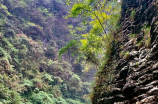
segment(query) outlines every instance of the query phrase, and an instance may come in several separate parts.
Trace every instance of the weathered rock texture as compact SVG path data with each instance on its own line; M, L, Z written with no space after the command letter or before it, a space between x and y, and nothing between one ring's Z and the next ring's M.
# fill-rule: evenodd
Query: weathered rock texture
M100 101L97 101L93 103L96 104L158 104L158 0L123 0L122 3L121 20L120 18L121 27L121 31L119 35L120 42L119 40L118 46L123 48L116 48L117 52L115 60L118 60L115 69L116 75L113 82L112 86L112 90L107 94L107 93L103 96L101 96ZM127 54L121 55L120 54L121 52ZM134 34L133 36L130 34Z

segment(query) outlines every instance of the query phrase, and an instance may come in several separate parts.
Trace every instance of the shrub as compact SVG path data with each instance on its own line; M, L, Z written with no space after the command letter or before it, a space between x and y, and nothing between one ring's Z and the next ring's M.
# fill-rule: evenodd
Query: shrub
M33 81L26 80L26 78L23 82L23 86L27 88L30 88L34 86L32 82Z
M5 52L3 48L0 47L0 57L4 57L5 56Z
M15 32L13 29L9 29L5 31L4 35L6 38L10 37L14 37L16 33Z
M7 50L8 49L10 49L8 48L12 46L8 40L8 39L3 37L1 38L0 39L1 43L0 46Z
M146 29L144 29L145 35L150 35L151 26L145 27L147 26L143 27L144 28Z
M139 63L137 62L136 61L135 67L138 68L139 67Z
M32 81L34 85L34 87L38 88L39 89L43 89L43 84L41 79L39 78L35 78L37 79L33 79Z
M5 99L9 97L9 89L2 84L0 82L0 99Z
M59 77L55 76L57 77L54 77L54 80L57 82L55 83L59 83L59 84L63 82L63 80Z
M136 38L136 34L131 34L130 37L131 39L135 38L134 39Z
M151 44L151 38L149 37L145 42L146 47L149 48Z
M2 58L0 60L1 65L4 71L5 69L6 73L9 73L7 74L11 73L12 69L12 67L9 62L7 58L6 57Z
M67 84L62 84L61 87L62 92L63 91L67 91Z
M151 38L150 34L151 26L147 26L149 27L145 26L143 27L145 35L144 37L145 45L148 49L150 47L151 43Z
M2 101L2 104L22 104L22 100L20 94L11 90L10 90L6 87L4 85L0 84L0 104L1 104ZM4 99L6 100L3 100Z
M22 104L22 99L19 93L12 91L11 94L11 104Z
M121 51L124 47L124 45L121 45L120 47Z
M8 9L5 5L1 4L0 5L0 9L3 9L7 16L11 16L11 15L8 11Z
M70 90L75 90L76 92L80 90L81 90L82 85L80 77L76 74L73 74L70 80L67 85L69 86Z
M70 104L66 102L66 100L61 97L59 97L57 103L58 104Z
M121 51L119 55L121 57L123 57L124 53L124 51Z
M38 87L37 89L36 87L34 90L35 93L38 93L39 91Z
M42 76L42 80L43 78L45 82L54 82L54 80L53 80L51 75L47 74L45 74Z
M49 47L45 53L45 56L50 59L55 60L56 60L57 55L57 51L54 47L50 47L50 49Z
M125 53L123 57L123 59L128 59L129 57L129 51L125 52Z
M136 16L136 11L134 10L132 10L131 15L130 15L132 20L134 20L135 14Z
M39 6L39 11L41 12L46 16L52 16L52 14L48 12L50 11L46 8L41 6L40 8Z
M143 45L143 40L142 40L138 42L137 45L138 51Z
M40 91L38 92L40 93L33 94L31 98L33 103L34 104L55 104L56 100L53 95L45 93L46 92Z
M68 98L67 100L66 98L67 103L70 104L83 104L80 100L76 99L76 100Z
M71 50L75 50L77 49L78 42L75 40L71 40L66 46L62 47L59 51L59 57L63 54ZM72 48L73 46L73 49Z

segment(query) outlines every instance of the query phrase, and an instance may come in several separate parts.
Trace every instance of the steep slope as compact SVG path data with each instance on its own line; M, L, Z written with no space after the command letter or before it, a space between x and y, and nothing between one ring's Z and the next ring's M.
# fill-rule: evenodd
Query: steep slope
M157 29L158 23L158 1L156 0L122 0L122 7L120 23L121 24L120 29L115 35L118 40L117 44L115 47L116 54L113 54L113 58L111 62L115 64L114 69L112 66L111 69L115 71L115 76L113 79L113 81L106 84L100 78L101 82L94 88L94 91L93 104L157 104L158 102L158 87L157 89L158 83L158 47L158 27ZM109 91L97 90L100 88L105 87L103 86L109 87L110 85ZM105 71L103 71L102 74L104 76Z
M79 70L80 75L85 76L81 72L81 66L77 67L72 66L72 59L69 58L69 55L65 56L62 61L58 59L58 51L65 43L71 39L70 35L71 31L69 31L69 25L79 25L80 21L74 20L75 19L67 20L63 17L67 14L67 9L63 1L53 0L0 0L0 103L5 104L82 104L86 104L91 103L86 100L86 96L89 92L89 83L83 81L84 77L82 78L78 75L76 70Z

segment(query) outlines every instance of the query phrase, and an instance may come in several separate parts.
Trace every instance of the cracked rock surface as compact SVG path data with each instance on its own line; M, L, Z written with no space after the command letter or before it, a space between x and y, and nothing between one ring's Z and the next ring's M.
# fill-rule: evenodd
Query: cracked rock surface
M117 59L115 59L119 61L118 62L114 70L117 71L112 86L113 89L108 93L101 97L104 99L98 103L101 104L158 104L158 5L158 0L122 0L122 7L120 23L121 23L121 32L122 42L121 42L124 47L123 51L128 51L129 55L128 59L124 59L118 55ZM137 42L141 41L142 39L142 44L138 45L139 44L131 44L130 33L131 34L136 34L136 38ZM147 45L146 40L143 40L143 38L147 35L151 38L151 43L150 41ZM130 17L131 13L133 10L136 12L133 20ZM144 31L143 27L150 27L148 34L146 33ZM115 50L119 50L121 49L117 49ZM118 53L121 51L117 51ZM128 47L129 42L130 44Z

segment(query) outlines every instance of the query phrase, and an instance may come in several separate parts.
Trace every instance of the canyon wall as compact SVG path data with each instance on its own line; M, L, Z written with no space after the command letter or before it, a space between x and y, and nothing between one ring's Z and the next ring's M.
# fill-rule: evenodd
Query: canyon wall
M115 76L112 82L110 82L111 89L108 93L106 92L94 95L96 96L94 100L93 104L157 104L158 102L158 0L122 0L122 6L121 17L119 22L121 25L120 24L120 29L117 33L116 35L118 40L117 44L115 47L116 54L114 55L113 56L113 62L116 62L115 66L112 70L116 71L115 72Z

